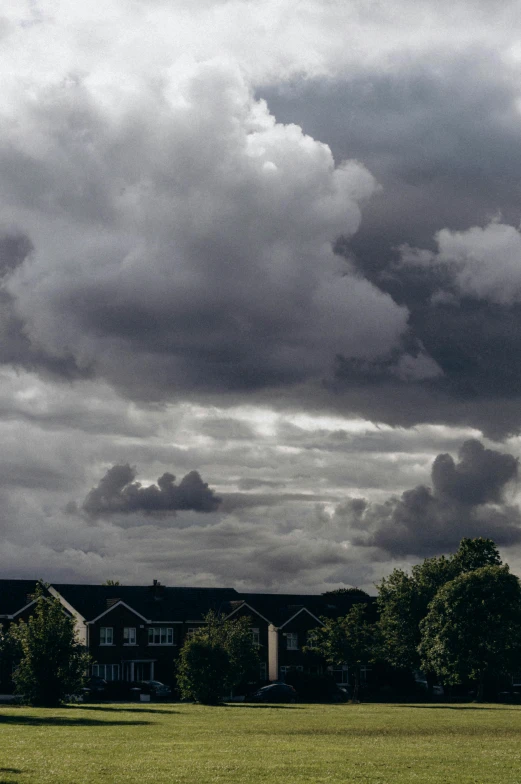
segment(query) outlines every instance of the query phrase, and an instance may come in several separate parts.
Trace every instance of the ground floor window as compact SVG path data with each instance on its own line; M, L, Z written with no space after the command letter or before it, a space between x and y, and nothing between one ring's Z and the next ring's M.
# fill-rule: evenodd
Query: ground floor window
M303 666L283 665L279 667L279 674L281 680L285 680L287 673L292 672L303 672Z
M328 667L328 671L332 674L337 684L348 684L349 680L348 665L342 665L334 667L332 666Z
M265 681L268 679L267 676L267 664L265 661L261 661L260 664L259 676L261 681Z
M369 673L371 672L372 668L372 667L365 665L361 665L360 670L360 677L361 683L366 684L369 680Z
M120 664L92 664L92 675L100 677L108 681L119 680L120 674Z

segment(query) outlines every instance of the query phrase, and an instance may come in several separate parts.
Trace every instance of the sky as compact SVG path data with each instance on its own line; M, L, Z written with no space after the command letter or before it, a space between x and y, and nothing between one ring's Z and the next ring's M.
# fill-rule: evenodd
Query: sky
M354 585L373 593L381 577L434 555L453 552L463 536L491 536L514 571L521 573L521 518L518 462L521 452L521 3L463 0L105 0L103 8L78 0L19 0L0 9L0 450L0 574L5 577L92 583L116 578L125 584L228 586L243 591L320 592Z

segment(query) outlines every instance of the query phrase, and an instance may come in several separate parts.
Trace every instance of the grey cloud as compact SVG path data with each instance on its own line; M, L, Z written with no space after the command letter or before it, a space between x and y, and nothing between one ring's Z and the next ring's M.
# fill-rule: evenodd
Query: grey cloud
M511 455L485 448L478 440L467 440L460 450L458 463L448 454L438 455L432 464L432 487L420 485L382 503L371 503L364 499L351 498L338 507L333 518L333 525L343 530L345 538L349 536L346 526L353 533L352 540L355 545L380 548L393 556L424 556L451 551L464 536L484 536L493 538L499 545L511 545L521 541L521 514L519 508L506 500L507 490L518 478L518 460Z
M192 471L182 478L178 485L175 485L175 475L165 472L155 484L144 487L140 483L135 481L136 472L129 464L124 465L116 465L109 469L98 485L89 492L83 503L82 508L91 517L108 516L120 513L126 514L135 513L150 514L159 513L163 514L174 513L179 510L192 510L202 512L214 512L219 506L221 501L201 478L197 471Z
M408 426L420 421L470 425L498 439L519 430L521 366L518 353L520 310L516 302L519 236L514 229L521 213L521 197L518 186L521 175L521 129L518 112L518 75L494 50L464 46L457 53L448 46L417 57L397 58L386 68L358 68L348 80L300 80L259 91L282 120L299 122L305 130L328 142L336 156L357 156L384 186L365 208L362 226L353 238L339 239L335 249L409 312L409 332L401 346L377 357L354 357L339 351L332 388L336 395L333 406L391 424ZM417 263L403 264L399 248L405 243L421 248ZM508 227L489 226L491 217L499 213ZM444 247L436 253L436 238L441 238ZM416 357L417 368L411 368L410 357ZM490 235L500 235L494 248ZM423 367L439 373L418 372Z
M324 500L323 496L315 493L281 493L277 494L273 493L227 493L222 495L222 500L221 511L228 513L232 513L242 509L258 507L268 507L279 506L293 502L303 502L310 503L322 501Z
M459 453L459 461L457 465L450 454L439 454L432 465L432 479L435 496L471 506L488 503L502 503L506 485L518 477L518 460L512 455L485 448L482 443L476 440L470 440L464 443Z
M238 484L239 490L244 491L250 491L262 487L280 488L286 486L286 482L261 478L245 477L240 477Z
M116 127L101 101L77 78L43 89L36 100L20 108L20 131L2 151L5 176L0 191L0 201L18 215L35 246L30 258L8 275L5 285L23 334L35 355L85 374L101 376L132 398L161 401L194 393L243 395L261 390L290 389L327 376L338 351L365 358L390 350L407 330L407 311L333 254L332 245L339 233L351 236L360 224L361 207L377 189L373 176L358 162L335 163L327 146L306 136L295 126L278 125L263 102L255 102L237 69L214 62L198 65L179 85L144 90L119 107ZM35 124L48 142L38 150L37 160L27 161L26 143ZM179 101L173 101L167 90L179 91ZM24 350L10 360L24 362Z

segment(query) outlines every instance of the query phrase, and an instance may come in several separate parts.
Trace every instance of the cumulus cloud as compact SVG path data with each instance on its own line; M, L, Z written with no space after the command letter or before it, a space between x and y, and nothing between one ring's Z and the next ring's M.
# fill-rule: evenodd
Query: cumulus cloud
M406 247L402 248L401 257L402 263L415 266L444 266L448 269L453 292L459 295L482 299L495 304L507 306L521 301L521 232L512 226L494 220L484 227L475 226L464 231L440 230L435 237L438 248L436 252Z
M165 513L174 513L179 510L192 510L200 512L214 512L219 506L221 501L202 479L197 471L191 471L180 480L179 485L175 485L175 475L166 472L157 480L157 484L152 484L145 487L135 480L136 472L128 463L124 465L116 465L109 469L98 485L90 491L83 502L82 509L91 517L107 516L119 513L129 514L138 512L144 514Z
M81 372L102 376L133 397L164 399L193 390L217 392L244 391L323 379L337 354L367 358L391 351L407 329L407 311L342 262L331 249L336 236L354 234L360 223L360 207L377 189L373 176L360 164L352 161L336 165L328 147L304 134L298 126L278 124L263 101L256 101L238 68L217 60L196 66L157 85L148 84L108 108L83 79L76 78L57 85L41 87L37 99L20 105L16 131L6 124L0 200L30 236L34 252L9 275L4 285L32 349L56 362L70 363Z
M334 525L344 528L344 536L348 536L345 529L346 524L354 533L352 540L355 544L379 548L394 556L425 556L452 551L464 536L484 536L493 538L499 545L511 545L521 541L521 513L518 506L509 504L506 498L507 489L518 478L518 460L512 455L485 448L480 441L473 439L465 442L460 449L457 463L450 454L438 454L432 465L431 475L432 487L420 485L382 503L371 503L363 498L350 498L335 510Z

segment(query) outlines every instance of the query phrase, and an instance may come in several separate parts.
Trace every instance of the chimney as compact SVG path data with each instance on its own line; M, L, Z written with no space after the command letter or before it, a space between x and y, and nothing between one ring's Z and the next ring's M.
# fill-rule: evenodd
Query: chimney
M154 579L153 584L150 589L152 592L154 598L157 602L163 598L164 590L164 586L158 580Z

